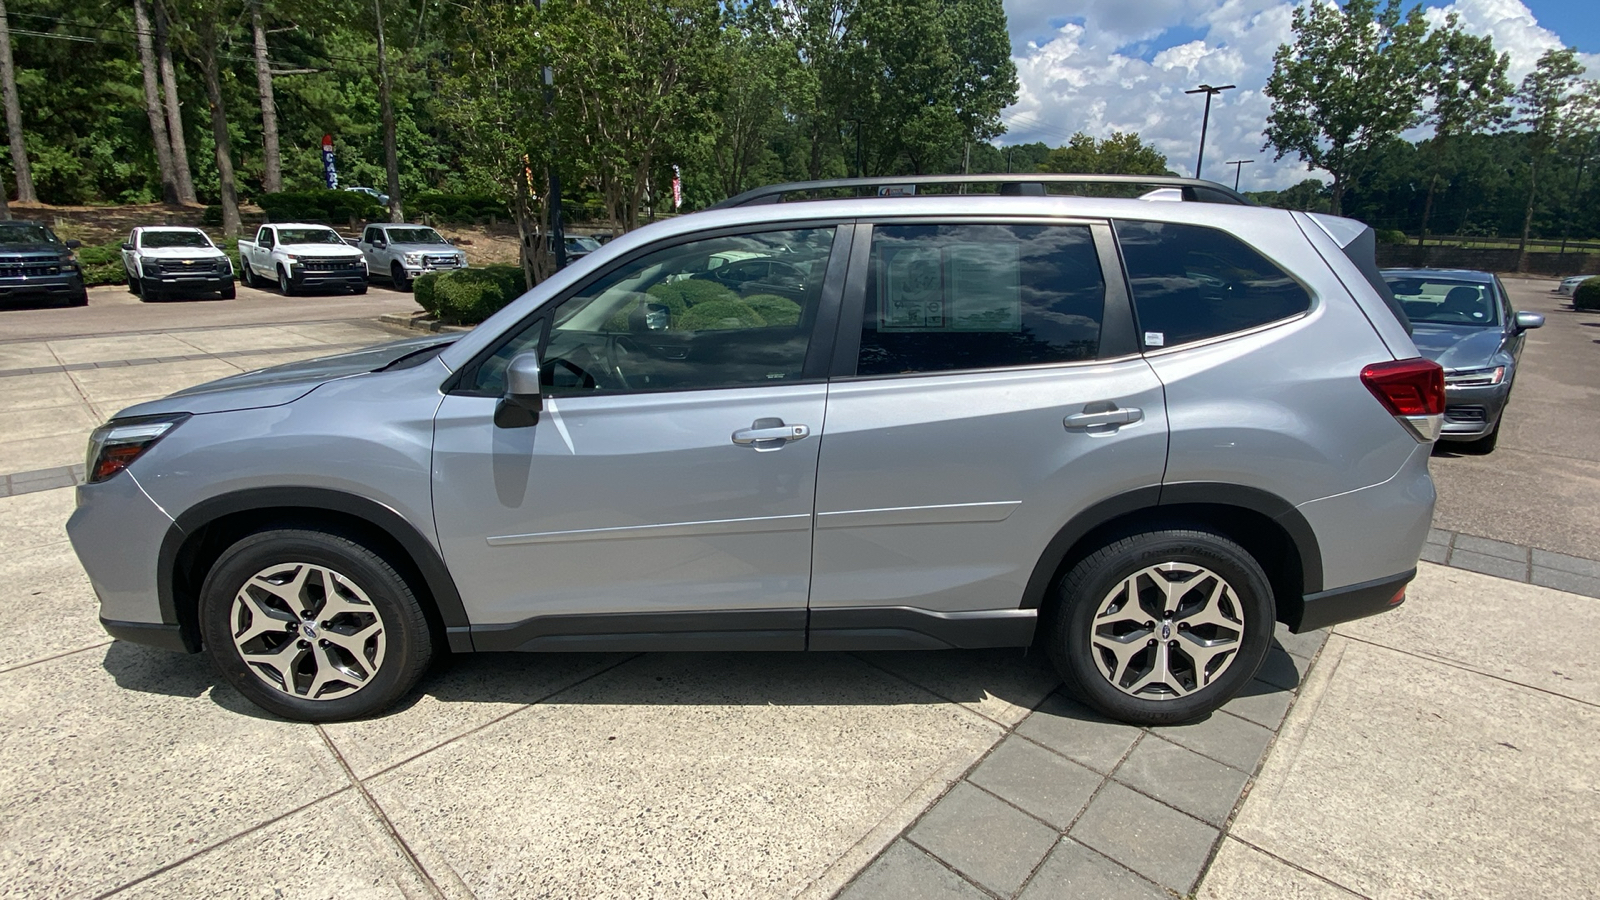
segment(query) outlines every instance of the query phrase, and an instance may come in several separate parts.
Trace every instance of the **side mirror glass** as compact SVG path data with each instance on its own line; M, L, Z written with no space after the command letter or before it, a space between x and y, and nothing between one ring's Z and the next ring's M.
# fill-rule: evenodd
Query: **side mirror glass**
M70 250L74 250L78 249L82 246L82 242L80 240L73 239L65 241L65 246Z
M645 308L645 327L649 330L666 330L670 328L671 322L671 311L669 306L657 303L646 303Z
M537 424L542 407L542 395L540 381L541 366L537 352L523 352L512 359L506 371L506 392L497 405L494 416L496 426L504 428L528 427Z
M1540 328L1545 324L1545 317L1541 314L1524 311L1517 311L1515 318L1515 325L1518 331L1522 331Z
M125 242L121 244L121 249L125 251L133 251L133 244Z

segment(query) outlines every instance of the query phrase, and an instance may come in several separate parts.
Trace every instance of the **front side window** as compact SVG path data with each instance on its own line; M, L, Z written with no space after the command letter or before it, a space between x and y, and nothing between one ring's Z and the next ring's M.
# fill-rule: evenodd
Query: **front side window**
M1097 353L1105 298L1105 284L1090 229L1086 226L960 224L876 226L873 231L857 375L866 376L1036 365L1093 359ZM728 263L723 269L735 269L748 263Z
M544 343L542 377L547 392L556 395L742 387L790 383L800 379L812 333L835 230L829 227L746 234L698 240L659 250L621 265L555 308L546 337L542 320L526 327L480 365L472 387L477 392L493 394L504 391L504 372L511 359ZM718 278L721 268L711 269L707 260L732 253L767 260L769 273L761 280Z
M1414 324L1457 325L1486 327L1499 325L1499 302L1491 285L1485 282L1472 282L1448 278L1387 276L1390 288Z
M1143 344L1148 350L1167 347L1233 333L1295 316L1310 309L1311 296L1305 288L1262 255L1228 233L1212 228L1176 223L1117 221L1114 226L1127 269Z

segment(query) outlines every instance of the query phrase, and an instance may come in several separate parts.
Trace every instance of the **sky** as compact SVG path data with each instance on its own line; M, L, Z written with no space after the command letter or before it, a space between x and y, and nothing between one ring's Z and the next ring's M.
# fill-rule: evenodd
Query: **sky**
M1275 162L1261 135L1271 103L1262 92L1277 47L1291 39L1292 0L1004 0L1020 85L1018 103L1002 114L1008 129L1000 144L1042 141L1056 147L1080 130L1102 139L1114 131L1134 131L1166 155L1173 171L1193 176L1205 97L1183 93L1202 83L1239 86L1213 99L1202 176L1232 185L1235 171L1229 160L1255 160L1241 167L1240 190L1280 189L1321 173L1310 173L1293 155ZM1600 17L1594 0L1424 0L1425 15L1438 24L1453 10L1470 33L1492 35L1497 51L1510 53L1509 78L1519 83L1544 50L1565 45L1578 48L1589 78L1600 78ZM1418 139L1428 134L1420 129L1407 137Z

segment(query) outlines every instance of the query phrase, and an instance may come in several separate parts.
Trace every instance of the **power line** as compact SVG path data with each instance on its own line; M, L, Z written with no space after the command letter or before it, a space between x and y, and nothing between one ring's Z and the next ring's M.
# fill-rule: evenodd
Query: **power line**
M70 20L61 17L19 12L10 14L11 17L20 17L46 21L59 26L85 28L135 36L154 36L156 32ZM39 37L73 40L80 42L111 44L118 43L79 35L57 35L53 33L14 29L13 33ZM370 63L371 60L322 52L315 52L308 55L320 57L324 59L365 63ZM253 62L255 57L219 55L219 59Z

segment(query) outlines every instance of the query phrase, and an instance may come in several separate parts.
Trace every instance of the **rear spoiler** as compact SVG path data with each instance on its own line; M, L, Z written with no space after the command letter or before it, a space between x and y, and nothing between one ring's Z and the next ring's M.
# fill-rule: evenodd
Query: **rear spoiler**
M1376 236L1373 229L1361 221L1319 213L1307 213L1308 217L1335 241L1394 315L1409 336L1413 333L1413 327L1405 310L1395 297L1382 275L1376 261Z

